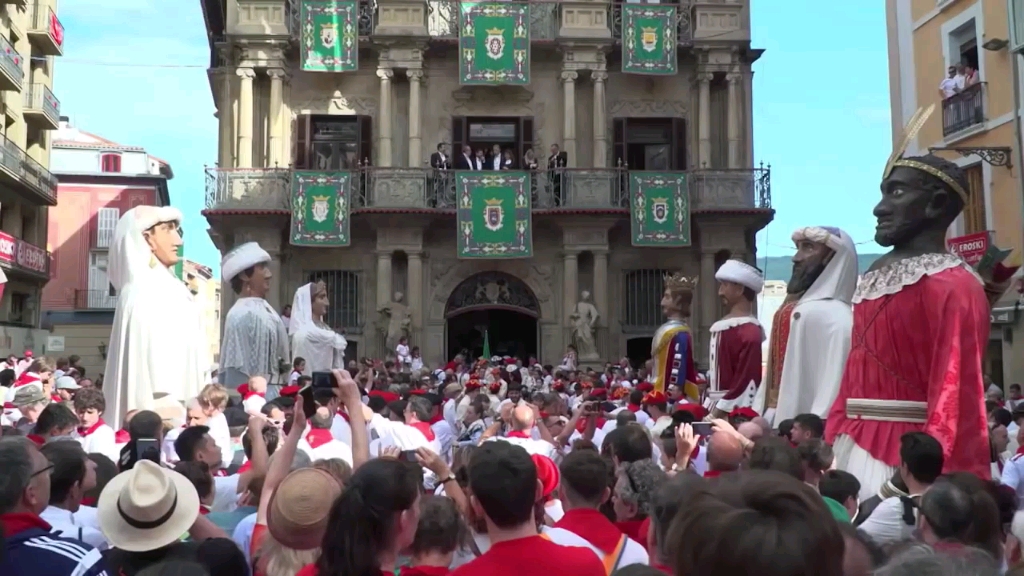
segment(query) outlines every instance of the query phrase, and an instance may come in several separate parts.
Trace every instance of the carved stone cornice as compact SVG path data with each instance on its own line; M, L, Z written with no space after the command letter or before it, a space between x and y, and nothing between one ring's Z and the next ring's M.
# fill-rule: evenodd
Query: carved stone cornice
M615 101L608 107L608 116L613 118L618 117L686 117L688 111L687 104L682 101L674 101L651 99L631 99Z

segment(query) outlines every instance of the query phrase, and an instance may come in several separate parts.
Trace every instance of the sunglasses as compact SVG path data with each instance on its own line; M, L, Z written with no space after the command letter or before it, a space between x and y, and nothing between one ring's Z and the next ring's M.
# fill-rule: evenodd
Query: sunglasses
M33 478L39 475L46 473L51 473L55 467L54 464L50 463L45 467L31 474L30 478Z

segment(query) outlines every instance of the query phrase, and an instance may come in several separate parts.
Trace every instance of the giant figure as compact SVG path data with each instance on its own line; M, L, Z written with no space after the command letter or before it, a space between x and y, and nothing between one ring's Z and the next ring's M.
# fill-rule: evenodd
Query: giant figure
M838 392L851 342L853 319L851 302L857 284L858 266L855 246L850 236L838 228L814 226L797 229L791 236L796 248L791 278L787 286L787 299L773 317L766 382L755 403L755 408L770 421L782 421L807 412L825 418Z
M915 114L900 145L896 147L883 173L880 201L874 209L877 243L893 249L875 262L861 280L854 297L853 342L838 396L827 417L826 439L834 445L838 467L854 474L861 481L861 498L874 494L900 463L900 436L909 431L923 431L939 440L945 455L944 472L967 471L986 479L990 476L988 431L984 403L982 357L988 342L990 326L989 305L981 278L957 256L946 252L945 233L969 200L969 184L958 165L936 156L904 157L904 151L935 106Z
M669 385L676 385L683 389L686 397L692 402L699 401L699 393L696 385L697 375L693 358L693 339L686 318L690 316L690 312L696 279L687 278L678 273L664 279L664 291L661 303L662 311L668 320L656 332L652 340L653 378L654 390L664 393Z
M156 410L166 417L184 416L183 402L195 396L204 387L209 361L200 311L187 287L171 272L179 260L178 249L182 244L179 228L182 216L179 210L172 207L139 206L126 212L118 222L109 256L108 280L117 293L117 302L108 347L104 377L107 400L104 420L117 430L123 417L128 410Z
M271 256L254 241L237 246L222 258L222 278L229 283L238 299L227 313L221 345L220 364L220 382L228 387L234 388L248 381L250 377L260 376L266 378L270 383L279 384L280 364L290 361L288 333L280 316L265 299L270 287L272 273L268 265L271 260Z
M753 304L763 287L763 276L757 268L738 260L729 259L720 266L715 276L719 283L718 295L728 310L725 317L712 325L709 353L710 368L708 376L708 399L705 405L713 418L725 418L733 409L752 406L762 379L762 343L764 339L763 328L753 312Z
M308 375L314 372L344 368L344 353L347 346L347 340L328 326L323 319L330 304L326 284L321 281L302 285L296 292L293 300L291 320L288 329L292 339L292 358L300 357L305 360L304 374Z

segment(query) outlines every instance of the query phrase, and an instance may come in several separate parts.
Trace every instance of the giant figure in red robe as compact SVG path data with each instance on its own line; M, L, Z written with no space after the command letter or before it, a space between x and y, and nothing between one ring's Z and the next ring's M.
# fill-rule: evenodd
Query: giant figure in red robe
M969 199L969 185L960 167L935 155L903 158L903 153L929 112L918 113L912 120L905 138L888 162L881 186L882 198L873 211L877 221L875 241L891 249L864 274L854 296L852 344L839 392L827 418L826 439L834 444L838 467L854 474L861 481L861 498L874 494L900 464L900 437L907 432L922 430L936 438L944 449L944 472L968 471L986 479L990 476L989 445L984 398L982 356L988 342L990 326L989 305L981 278L960 258L946 251L945 233Z
M733 409L751 407L762 380L762 343L764 339L764 330L753 312L753 304L763 287L763 276L758 269L742 261L729 259L719 268L715 276L719 283L718 295L728 310L724 318L714 323L710 329L711 334L709 354L710 368L708 379L708 399L705 405L713 418L725 418Z

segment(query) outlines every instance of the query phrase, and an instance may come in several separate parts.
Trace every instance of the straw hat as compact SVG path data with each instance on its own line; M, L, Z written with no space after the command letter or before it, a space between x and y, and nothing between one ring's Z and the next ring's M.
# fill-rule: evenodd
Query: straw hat
M310 550L320 547L332 505L341 493L342 487L335 478L323 470L312 468L304 468L292 472L282 481L274 492L268 510L268 529L273 538L284 546L296 550Z
M185 476L146 460L136 462L133 468L114 477L103 490L97 503L97 512L100 528L111 546L129 552L140 552L158 549L177 541L191 528L199 515L200 503L196 489Z

